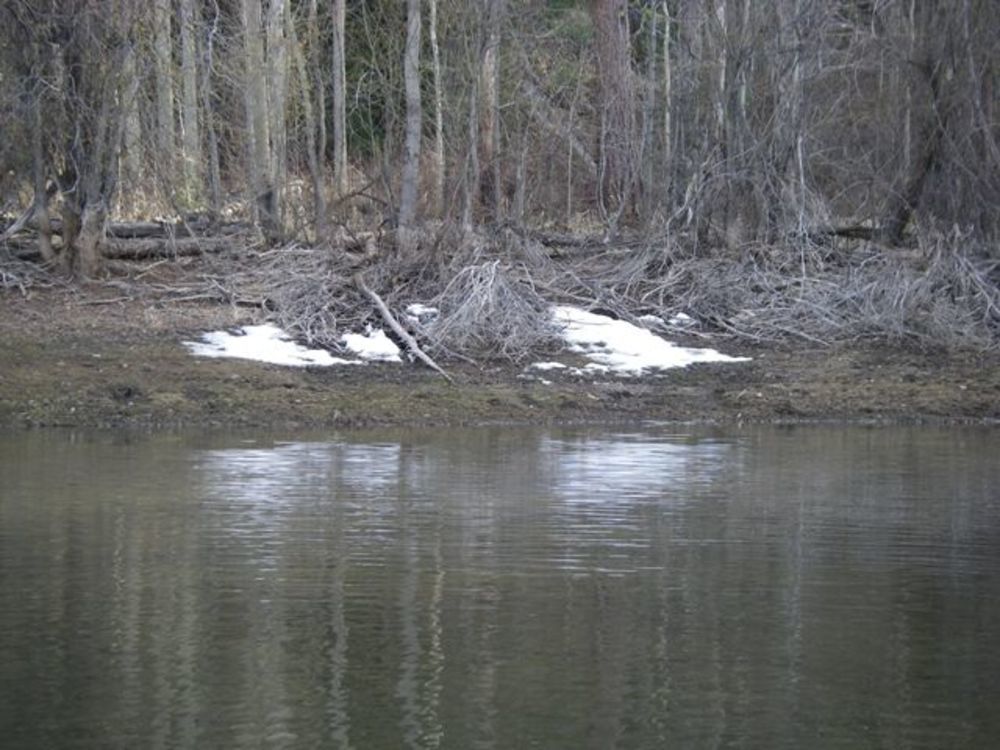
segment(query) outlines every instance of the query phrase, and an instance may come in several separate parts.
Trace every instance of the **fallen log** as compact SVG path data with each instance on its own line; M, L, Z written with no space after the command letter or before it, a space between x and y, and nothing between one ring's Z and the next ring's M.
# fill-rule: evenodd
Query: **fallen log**
M101 244L102 253L105 258L121 260L144 260L158 258L167 258L196 256L208 253L216 253L233 247L234 243L232 237L202 237L200 238L164 239L128 239L108 238Z
M377 307L383 319L416 357L429 367L438 373L450 383L454 383L453 379L430 357L422 350L415 340L396 319L379 295L366 285L360 272L356 272L353 276L354 283Z

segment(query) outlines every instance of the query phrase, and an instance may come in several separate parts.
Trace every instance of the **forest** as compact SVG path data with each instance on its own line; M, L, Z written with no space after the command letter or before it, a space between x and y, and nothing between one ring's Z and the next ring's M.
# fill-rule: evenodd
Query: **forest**
M550 305L569 302L623 317L690 315L704 330L756 343L884 341L991 349L1000 347L1000 54L995 0L176 0L1 0L0 25L0 288L14 291L45 284L105 284L163 301L197 299L257 307L308 342L333 346L348 326L382 318L400 320L406 303L431 303L441 314L408 330L436 358L498 355L516 360L553 340Z

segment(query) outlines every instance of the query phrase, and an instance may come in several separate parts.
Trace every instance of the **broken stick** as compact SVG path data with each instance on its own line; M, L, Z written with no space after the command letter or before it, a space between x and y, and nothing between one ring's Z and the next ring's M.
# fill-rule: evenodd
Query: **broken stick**
M357 272L353 276L354 282L362 292L374 302L384 320L390 327L403 341L412 353L425 364L443 377L450 383L454 383L453 379L430 357L422 350L416 341L403 327L396 319L379 295L367 286L363 280L361 273Z

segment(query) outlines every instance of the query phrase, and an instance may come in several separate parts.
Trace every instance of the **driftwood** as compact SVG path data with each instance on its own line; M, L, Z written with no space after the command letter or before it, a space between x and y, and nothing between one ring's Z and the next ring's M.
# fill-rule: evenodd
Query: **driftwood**
M422 350L416 341L394 317L388 307L378 294L368 287L363 280L361 272L356 272L353 276L354 283L377 307L383 319L404 343L413 354L425 364L443 377L450 383L454 383L453 379L430 357Z

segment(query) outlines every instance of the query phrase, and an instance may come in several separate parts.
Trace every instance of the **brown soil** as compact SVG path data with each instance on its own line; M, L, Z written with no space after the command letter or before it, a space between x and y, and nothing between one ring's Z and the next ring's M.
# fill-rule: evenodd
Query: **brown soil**
M739 421L871 420L1000 421L1000 356L993 354L931 352L876 346L841 348L757 348L724 341L711 342L726 353L753 356L749 363L698 365L644 378L582 378L548 372L529 378L520 367L506 364L448 365L456 386L417 365L371 365L363 367L289 368L230 359L196 359L180 343L205 331L253 322L259 311L174 301L168 305L116 298L114 290L98 285L91 289L46 289L0 293L0 426L62 426L85 427L198 425L227 426L526 423L622 420Z

